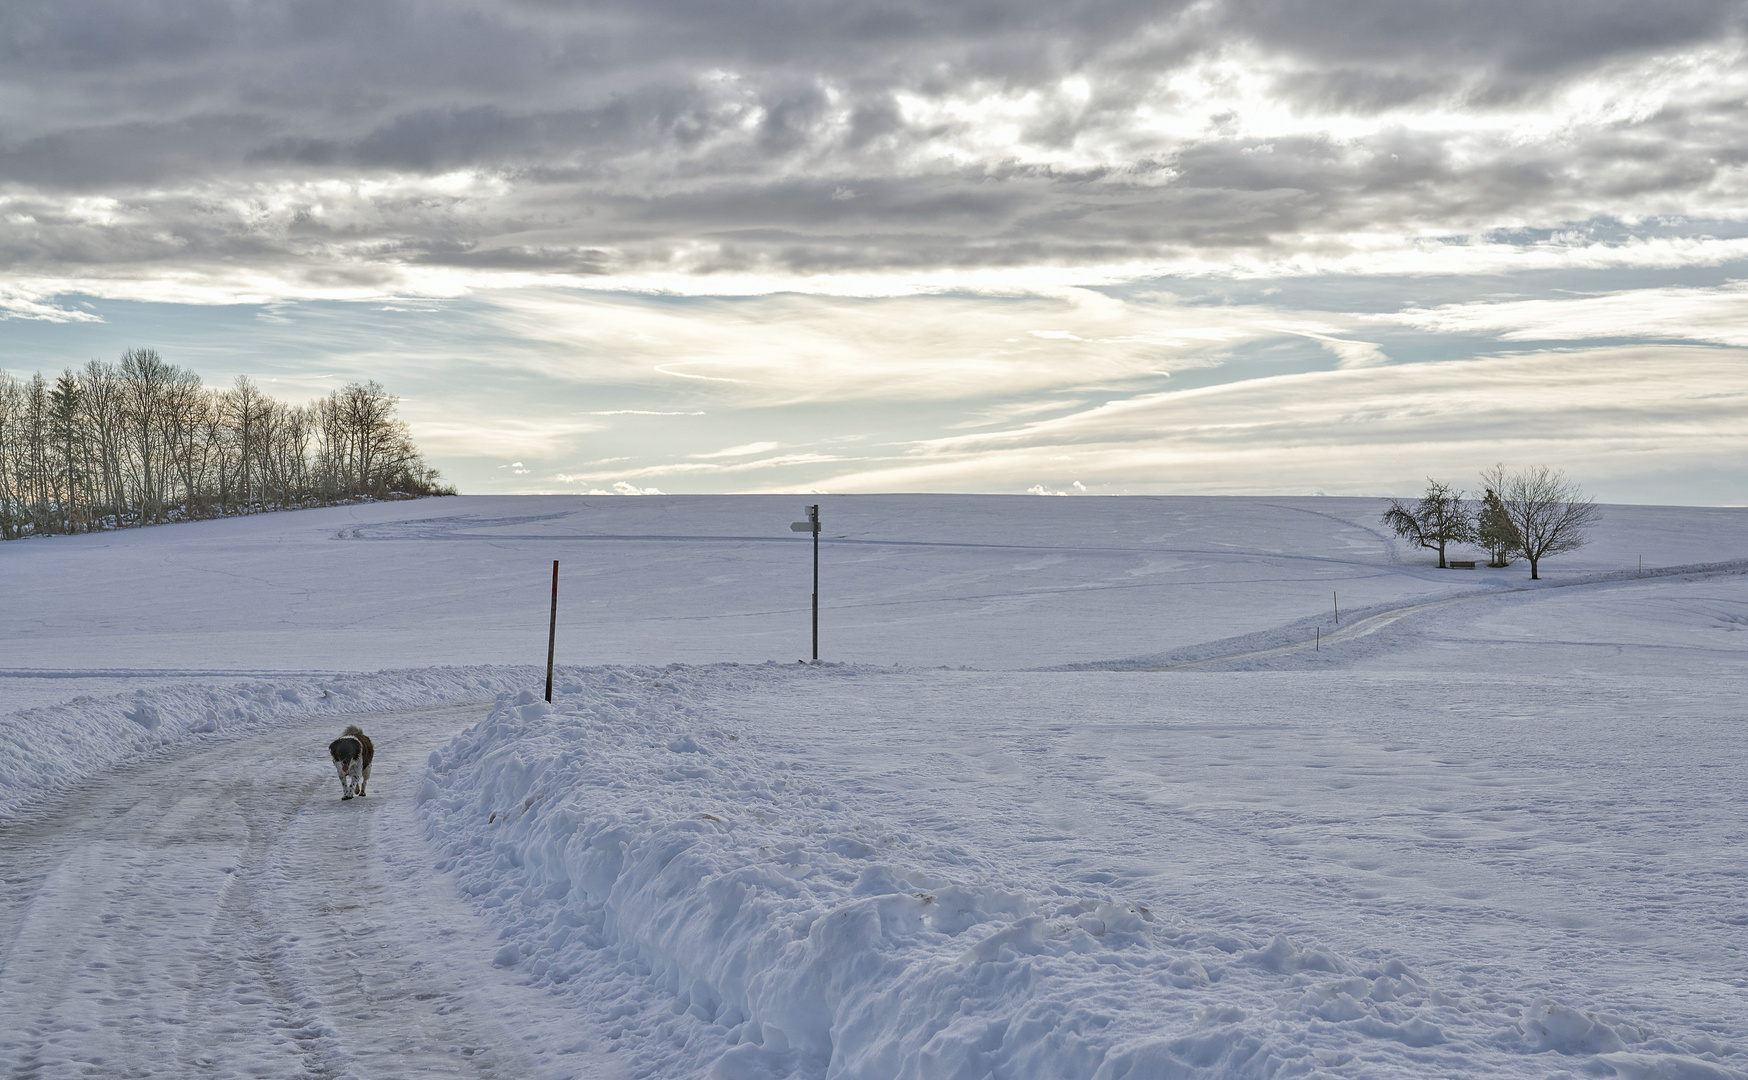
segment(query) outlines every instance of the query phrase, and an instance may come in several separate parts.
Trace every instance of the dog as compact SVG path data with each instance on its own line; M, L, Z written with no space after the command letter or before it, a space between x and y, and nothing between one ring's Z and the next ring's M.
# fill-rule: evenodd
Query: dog
M331 757L342 784L342 800L349 800L355 796L365 797L374 751L372 742L358 726L346 726L342 735L331 743L329 747Z

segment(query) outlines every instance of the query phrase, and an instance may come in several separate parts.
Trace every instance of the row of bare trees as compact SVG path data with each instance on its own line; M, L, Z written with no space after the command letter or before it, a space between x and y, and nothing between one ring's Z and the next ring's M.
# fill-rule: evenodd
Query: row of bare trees
M0 539L87 531L395 496L449 493L416 449L405 424L396 417L397 399L374 381L351 384L304 405L289 405L263 392L245 376L225 390L204 387L196 372L164 362L154 349L130 349L114 364L96 360L49 381L40 372L24 380L0 370Z
M1447 567L1446 546L1458 543L1475 544L1490 552L1490 566L1501 567L1520 555L1530 562L1532 580L1539 579L1539 562L1547 556L1576 550L1587 541L1590 528L1601 518L1600 508L1561 471L1538 465L1515 473L1498 464L1481 474L1483 497L1473 505L1462 490L1429 478L1427 492L1414 504L1393 500L1382 521L1396 533L1438 553L1440 569Z

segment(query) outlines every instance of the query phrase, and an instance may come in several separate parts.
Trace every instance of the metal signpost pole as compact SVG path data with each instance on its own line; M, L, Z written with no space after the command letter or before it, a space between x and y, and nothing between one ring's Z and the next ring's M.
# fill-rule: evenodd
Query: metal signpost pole
M552 569L552 582L551 613L549 625L549 644L545 691L545 699L549 704L552 699L553 672L556 632L559 562L554 559Z
M792 523L792 532L811 532L813 536L813 579L812 602L812 658L816 663L819 659L818 638L819 567L820 506L817 504L806 507L809 521Z

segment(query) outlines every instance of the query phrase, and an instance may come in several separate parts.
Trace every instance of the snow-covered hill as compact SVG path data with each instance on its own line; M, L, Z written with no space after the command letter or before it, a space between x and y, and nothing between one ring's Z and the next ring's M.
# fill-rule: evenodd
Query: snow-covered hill
M0 775L0 847L45 868L9 877L26 895L3 909L0 999L48 971L25 939L48 926L75 864L88 878L104 859L42 854L70 783L110 786L130 759L172 773L176 756L308 739L296 800L330 800L320 732L371 712L477 701L478 722L415 763L389 743L373 793L403 818L380 817L382 851L424 848L396 873L424 866L464 917L386 941L402 971L443 956L446 986L469 977L525 995L507 1019L455 1004L457 1032L519 1027L517 1055L463 1055L476 1075L767 1076L1748 1076L1748 819L1742 698L1748 674L1748 511L1611 506L1594 542L1527 583L1527 569L1450 571L1379 533L1372 500L876 498L824 498L822 667L805 666L810 543L787 530L801 499L454 499L331 510L0 546L0 732L14 752ZM322 1021L306 1023L329 1075L382 1073L381 1061L346 1043L384 1027L338 1013L390 1006L320 990L317 963L286 943L262 946ZM0 1021L0 1064L80 1060L61 1027L128 1011L96 1004ZM334 912L302 911L284 865L238 857L204 910L235 894L313 927ZM563 561L559 684L553 707L537 701L551 558ZM268 754L232 783L289 799ZM238 1022L233 1037L266 1045L273 1026ZM372 895L371 919L394 925L393 895ZM208 993L158 1034L214 1007ZM382 1001L417 1002L406 975Z
M0 545L0 576L8 595L0 626L0 674L88 672L349 671L459 664L544 664L551 560L561 559L560 660L573 663L788 662L807 655L811 543L788 527L804 515L800 497L466 497L336 508ZM822 499L822 655L829 660L1012 669L1149 656L1333 615L1332 592L1344 611L1527 584L1527 565L1500 571L1437 571L1433 554L1387 539L1377 521L1382 500L1325 499L853 496ZM1547 563L1549 585L1589 576L1748 557L1748 511L1611 507L1592 545Z

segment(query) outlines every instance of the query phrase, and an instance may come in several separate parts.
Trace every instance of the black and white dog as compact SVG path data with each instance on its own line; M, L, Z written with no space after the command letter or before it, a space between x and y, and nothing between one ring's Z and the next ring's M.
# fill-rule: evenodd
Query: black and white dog
M361 797L367 796L366 786L369 779L374 750L372 742L356 725L346 727L342 736L332 742L329 748L333 762L342 784L342 800L350 800L356 794Z

